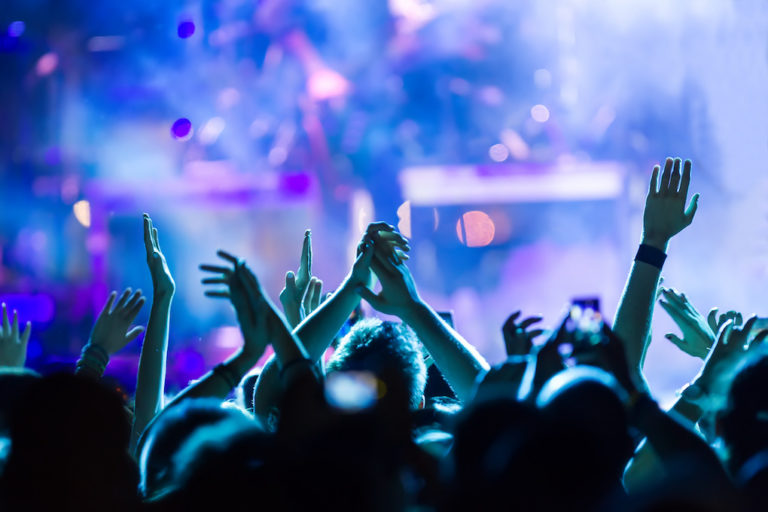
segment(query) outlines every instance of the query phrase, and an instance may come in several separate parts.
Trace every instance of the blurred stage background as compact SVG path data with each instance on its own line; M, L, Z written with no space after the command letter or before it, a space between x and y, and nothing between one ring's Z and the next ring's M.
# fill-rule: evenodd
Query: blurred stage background
M543 315L552 326L573 296L598 296L611 319L640 235L643 200L651 167L669 154L694 160L693 190L703 194L695 224L672 242L665 283L684 291L704 313L712 306L768 314L768 5L760 0L549 0L200 0L178 1L3 0L0 12L0 298L34 322L28 365L46 371L74 361L109 290L130 287L152 290L143 250L141 212L151 213L178 285L172 316L168 387L176 390L233 351L240 341L233 315L224 303L204 299L197 264L214 261L217 247L246 256L275 300L287 269L296 269L304 228L313 229L314 271L330 290L341 281L362 228L373 218L396 224L413 240L412 268L423 296L439 310L453 309L456 327L494 363L504 358L500 327L511 310ZM662 337L674 329L662 309L657 308L653 343L645 367L653 390L668 400L699 368ZM139 341L114 358L108 371L132 390ZM148 305L138 320L146 323Z

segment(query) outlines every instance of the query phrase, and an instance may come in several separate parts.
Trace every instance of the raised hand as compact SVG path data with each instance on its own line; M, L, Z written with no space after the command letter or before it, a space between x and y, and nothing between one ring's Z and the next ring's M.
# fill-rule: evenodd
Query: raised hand
M154 295L158 298L171 298L175 292L175 282L168 267L166 259L159 245L158 231L153 225L152 221L149 215L145 213L143 216L144 234L144 239L147 261L152 280Z
M528 330L534 324L541 321L542 317L529 317L523 320L518 323L518 319L521 315L521 311L516 311L507 319L502 328L502 332L504 339L507 356L524 355L528 355L533 345L531 341L543 333L543 329L538 329Z
M375 309L383 313L397 316L407 321L405 317L417 306L422 303L411 274L401 258L394 258L398 255L386 247L382 248L381 244L369 245L364 248L364 252L357 258L359 262L370 262L370 268L374 271L380 282L382 287L381 291L376 295L370 288L363 286L358 287L358 293Z
M666 338L687 354L697 358L705 359L715 341L715 333L704 318L688 300L685 295L669 288L662 288L659 303L680 329L682 333L682 339L672 333L665 334Z
M732 320L734 326L740 326L743 322L743 317L741 313L731 310L718 316L719 310L716 306L709 311L707 318L707 324L713 333L718 333L723 325L729 320Z
M18 313L14 309L12 324L9 320L6 304L2 303L2 325L0 328L0 367L14 367L23 368L26 361L27 346L31 331L31 323L27 322L23 332L19 333Z
M312 299L306 300L309 293L316 293L312 287L317 286L318 280L312 276L312 252L311 231L306 229L304 237L300 262L297 272L287 271L285 279L285 286L279 296L286 318L292 327L296 326L312 311L307 311L307 306L312 306Z
M206 290L205 295L209 297L229 299L235 309L244 339L244 344L242 350L245 354L257 359L264 351L269 341L269 334L268 303L257 280L246 266L245 262L226 252L220 250L216 254L228 263L228 266L214 265L201 265L200 270L218 274L214 277L203 278L202 283L208 285L225 285L224 289ZM245 286L246 276L250 280L249 287Z
M370 266L372 259L364 256L366 250L374 247L380 258L398 263L410 259L406 253L411 249L408 242L403 236L396 232L394 226L381 222L376 222L369 224L357 248L357 259L352 267L351 279L357 285L369 287L373 286L373 277Z
M768 330L761 331L750 340L750 335L757 320L757 316L752 316L741 326L737 326L733 320L727 320L720 330L716 342L707 358L701 371L693 383L698 386L706 393L711 392L723 370L748 352L756 349L761 346L768 335Z
M118 292L112 292L96 321L90 339L90 344L100 347L110 356L123 348L129 343L135 339L144 331L143 327L138 326L131 328L131 326L146 301L139 289L132 295L129 287L122 294L116 304L114 304Z
M681 159L667 158L662 173L658 165L654 167L645 206L643 222L643 243L657 248L666 252L667 244L672 237L690 225L697 210L699 195L695 193L690 204L686 207L687 198L690 181L691 161L687 159L683 165ZM681 163L683 168L681 173Z

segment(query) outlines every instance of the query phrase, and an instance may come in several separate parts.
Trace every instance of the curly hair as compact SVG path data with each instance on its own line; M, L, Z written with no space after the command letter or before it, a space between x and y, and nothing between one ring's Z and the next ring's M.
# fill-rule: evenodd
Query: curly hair
M342 338L326 368L327 373L338 371L368 371L380 375L385 368L397 368L408 387L411 408L417 410L422 401L426 383L427 371L423 359L421 344L412 330L404 324L373 318L369 318L357 322L346 336Z

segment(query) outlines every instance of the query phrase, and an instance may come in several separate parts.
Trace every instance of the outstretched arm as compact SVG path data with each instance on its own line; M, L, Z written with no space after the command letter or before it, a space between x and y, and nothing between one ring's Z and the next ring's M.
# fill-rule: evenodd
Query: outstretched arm
M638 376L642 375L641 363L647 348L647 342L661 269L670 239L692 223L698 204L698 194L694 195L690 205L686 208L691 168L691 160L686 160L681 171L681 160L668 158L660 177L660 166L654 168L644 210L643 231L641 246L631 268L625 288L619 303L613 329L626 345L626 355L631 368Z
M382 289L378 295L366 287L357 288L360 295L379 311L397 316L412 328L456 393L457 397L463 401L471 399L477 377L480 373L489 369L489 365L477 351L453 329L443 321L440 317L419 295L410 272L403 262L380 250L377 245L371 266L381 282Z
M135 414L131 437L132 449L151 420L163 407L164 391L171 305L175 290L175 283L168 267L165 257L160 249L158 233L149 216L145 213L143 218L144 230L144 241L148 265L152 279L153 289L152 305L139 361L135 399Z

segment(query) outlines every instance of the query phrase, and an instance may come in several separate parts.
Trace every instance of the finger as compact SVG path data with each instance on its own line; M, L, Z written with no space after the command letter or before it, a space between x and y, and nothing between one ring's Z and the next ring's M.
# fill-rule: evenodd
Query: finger
M235 256L223 250L218 250L217 253L218 256L230 262L235 265L239 265L238 264L240 260Z
M230 293L227 291L219 290L221 291L212 290L208 290L204 292L205 296L213 298L219 298L230 299Z
M744 335L748 335L752 330L754 326L757 321L757 315L752 315L754 316L750 317L740 330Z
M10 335L10 326L8 317L7 312L7 308L5 302L2 305L2 335L6 336Z
M112 312L118 311L119 310L124 307L132 292L131 288L127 288L123 293L114 308Z
M527 336L529 340L531 340L539 336L544 333L544 329L536 329L526 333L526 337Z
M687 158L684 163L682 175L680 183L680 187L678 193L679 196L684 199L687 198L690 182L692 161Z
M315 292L311 306L312 311L318 308L321 302L322 298L322 290L323 284L322 280L318 279L315 284Z
M366 230L366 234L372 234L379 231L388 231L390 232L395 231L395 227L387 223L383 222L375 222L369 224Z
M524 329L524 330L536 323L541 321L543 317L529 317L521 322L520 324L520 328Z
M315 283L317 280L317 278L313 277L309 281L307 288L306 293L302 302L304 309L307 314L311 311L311 304L314 298L315 288Z
M145 249L147 253L147 257L150 257L154 249L153 247L152 238L150 232L150 220L149 216L145 213L143 218L144 238Z
M297 293L296 277L293 271L287 271L285 278L285 287L289 294L291 294L291 297L296 297Z
M698 207L698 203L700 195L697 192L693 197L690 204L686 210L684 214L687 222L689 224L692 222L695 215Z
M385 305L384 301L377 295L369 289L361 286L356 288L356 292L365 300L376 310L381 310Z
M672 303L676 306L683 306L685 301L683 300L682 296L678 295L674 290L666 288L662 292L665 299Z
M228 276L232 274L232 270L230 268L213 265L201 264L199 267L200 270L208 272L219 273L223 274Z
M739 312L732 312L733 314L734 323L737 327L743 323L743 317L741 313Z
M730 338L731 332L733 328L733 320L727 320L721 327L719 331L718 340L718 345L726 345Z
M30 338L31 332L31 322L28 321L26 324L25 329L21 336L20 340L22 345L26 346ZM764 332L768 333L768 330Z
M658 193L660 166L654 166L649 187L649 195L654 196L658 195Z
M764 329L759 331L752 340L749 345L749 349L752 349L761 345L768 336L768 329Z
M303 243L300 264L298 272L299 276L299 282L304 285L308 284L311 273L312 257L311 234L311 230L306 230Z
M18 314L17 310L13 310L13 320L11 330L11 335L13 339L17 339L19 335Z
M515 323L516 319L521 315L521 311L519 310L514 312L507 318L507 319L503 325L503 329L514 330L516 326Z
M127 332L125 340L127 345L127 343L129 343L134 340L143 332L144 332L144 327L138 326Z
M117 295L117 291L112 291L114 292L111 292L105 305L100 313L99 317L109 314L110 314L111 309Z
M679 338L676 334L670 333L665 335L666 340L667 339L677 346L679 348L683 350L686 345L683 339Z
M710 310L707 316L707 322L712 332L716 334L718 331L719 323L718 325L717 316L720 308L715 307Z
M383 231L378 233L379 237L384 241L390 243L400 246L403 250L410 251L410 245L409 241L405 238L398 232L391 232Z
M126 318L131 322L134 320L144 305L146 301L146 297L142 297L126 312Z
M672 176L670 178L670 194L677 194L679 185L681 178L681 167L682 161L679 157L674 160Z
M668 302L660 299L659 304L672 319L677 323L681 316L679 311L677 307Z
M155 250L160 251L159 239L158 232L157 228L153 227L152 230L152 237L155 249Z
M362 250L356 259L355 265L362 265L366 268L370 268L372 264L375 250L371 243L367 243L363 245Z
M660 195L667 195L669 191L669 186L672 173L673 164L674 162L672 158L667 158L665 162L664 169L661 178L659 190Z
M137 290L131 297L123 306L123 311L128 312L135 306L142 296L141 290Z
M209 278L203 278L201 281L202 284L229 284L230 280L231 279L225 278L221 278L211 277Z

